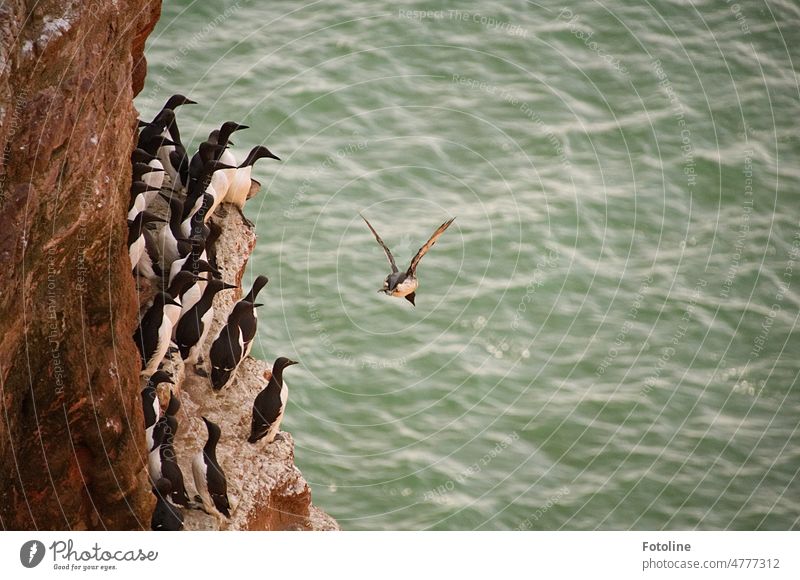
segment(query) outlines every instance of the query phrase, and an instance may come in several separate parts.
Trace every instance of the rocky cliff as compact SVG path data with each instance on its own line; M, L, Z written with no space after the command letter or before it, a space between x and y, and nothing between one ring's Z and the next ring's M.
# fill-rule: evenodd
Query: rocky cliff
M143 84L146 67L142 54L144 43L160 15L160 1L8 0L0 3L0 282L0 525L5 529L147 529L154 502L146 473L146 454L141 406L138 352L131 338L137 323L137 291L128 267L126 219L130 173L129 155L134 145L137 114L132 100ZM222 450L221 459L238 494L239 508L229 527L241 529L330 528L336 524L311 507L308 487L293 465L293 444L289 437L265 453L236 458L232 447ZM217 401L189 378L182 385L186 394L181 446L196 447L196 412L218 412ZM234 473L242 460L261 462L255 474L237 480ZM188 528L212 527L199 512L186 518ZM254 378L268 371L261 362L246 362ZM238 437L237 424L222 422L224 431ZM260 378L243 379L244 389L256 389Z
M136 299L127 261L125 216L130 178L129 159L137 117L132 103L134 70L142 71L142 40L155 25L161 2L55 0L32 2L13 0L0 3L0 231L0 387L3 393L0 420L0 522L5 529L133 529L147 526L152 502L139 458L145 445L136 426L141 422L137 353L129 338L136 325Z
M214 392L207 377L197 375L194 369L185 367L176 352L163 367L172 374L176 384L171 388L180 396L181 408L178 414L179 428L175 443L176 454L191 496L194 488L191 472L191 459L204 445L207 435L201 417L205 416L222 427L222 436L217 447L217 456L229 484L229 498L234 509L231 520L218 519L196 510L184 510L186 530L236 529L241 530L334 530L339 528L332 518L312 505L310 488L294 462L294 440L289 433L283 432L284 439L268 445L262 441L255 444L247 443L254 399L270 378L270 367L265 362L249 357L244 360L232 383L219 392ZM208 361L208 350L236 301L250 288L257 272L246 279L245 274L248 260L256 243L256 234L243 220L239 212L229 204L222 204L211 220L212 228L220 233L214 244L217 265L225 282L238 285L239 289L221 292L214 298L214 319L202 357ZM161 383L159 392L162 408L166 408L169 397L169 384ZM166 203L158 203L152 208L155 213L166 215ZM262 301L269 302L270 285L261 292ZM143 292L143 307L148 300ZM275 353L275 357L293 353ZM206 361L204 371L210 371Z

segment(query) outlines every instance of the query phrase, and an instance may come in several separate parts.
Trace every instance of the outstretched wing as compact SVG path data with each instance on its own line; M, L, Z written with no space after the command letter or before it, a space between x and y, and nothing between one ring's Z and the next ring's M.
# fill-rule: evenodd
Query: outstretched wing
M389 261L391 265L393 273L398 272L398 268L397 267L394 259L389 249L375 230L368 221L363 215L359 214L366 223L376 239L379 244L384 250Z
M424 256L436 242L446 229L451 225L455 218L451 218L451 219L443 223L434 233L426 243L426 244L422 246L412 260L407 273L413 276L419 263Z

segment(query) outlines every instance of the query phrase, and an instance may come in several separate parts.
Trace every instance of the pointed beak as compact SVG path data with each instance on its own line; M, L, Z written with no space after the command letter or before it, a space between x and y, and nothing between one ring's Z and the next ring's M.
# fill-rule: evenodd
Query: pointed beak
M294 365L299 364L298 361L290 360L287 361L286 366Z

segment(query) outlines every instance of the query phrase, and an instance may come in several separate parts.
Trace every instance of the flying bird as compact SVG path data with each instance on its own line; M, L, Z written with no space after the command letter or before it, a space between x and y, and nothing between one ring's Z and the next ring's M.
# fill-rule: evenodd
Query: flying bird
M451 225L455 218L449 220L440 225L427 242L423 245L412 259L407 271L400 271L390 250L370 223L363 215L359 214L365 222L379 244L383 249L391 265L392 273L387 276L382 288L377 291L391 296L404 298L415 305L415 292L418 287L418 279L416 275L416 270L421 260L447 228Z

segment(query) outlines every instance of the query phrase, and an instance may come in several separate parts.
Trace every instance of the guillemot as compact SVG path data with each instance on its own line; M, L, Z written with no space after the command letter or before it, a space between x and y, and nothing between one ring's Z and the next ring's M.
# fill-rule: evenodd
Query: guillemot
M254 443L265 437L268 444L274 441L279 432L280 425L282 421L288 399L288 388L282 376L285 367L299 363L284 357L279 357L273 365L271 376L266 387L258 394L254 402L251 424L251 432L247 442Z
M132 270L135 270L140 263L146 251L146 242L144 233L146 225L149 223L161 222L164 220L153 214L143 210L136 215L133 220L128 221L128 242L129 256Z
M157 394L157 388L160 383L165 383L175 384L169 374L162 370L158 370L149 378L141 392L142 401L145 424L145 430L147 446L148 450L152 450L154 443L153 433L156 423L160 417L161 411Z
M193 477L198 494L195 500L200 502L206 512L210 514L212 508L229 519L231 506L227 494L227 484L226 477L216 457L216 447L221 435L221 427L202 416L208 432L208 439L202 450L195 455L192 462Z
M415 305L415 292L418 286L418 280L416 276L416 269L421 260L447 228L451 225L455 218L450 219L442 224L419 250L413 258L407 270L403 272L399 271L391 252L376 231L365 217L360 215L368 226L378 243L383 249L391 265L392 273L387 276L382 287L379 291L391 296L404 298Z
M142 376L149 377L156 371L168 349L172 332L172 319L175 315L175 310L180 311L180 304L173 299L169 294L162 292L157 294L151 307L147 310L135 332L133 337L141 355L142 363Z
M162 193L158 194L169 204L169 219L167 223L159 229L157 235L158 245L162 260L162 267L166 272L170 272L171 267L174 262L181 257L179 251L178 244L178 240L185 239L181 230L181 225L183 209L183 203L176 194L169 195Z
M174 144L161 146L158 151L158 157L170 177L173 189L185 187L188 181L188 158L180 136L180 132L175 118L174 111L177 107L188 104L196 104L196 102L180 94L175 94L168 99L161 111L172 110L174 113L162 132L162 136L168 136Z
M186 491L183 474L178 464L174 448L174 440L178 430L178 422L175 416L166 413L159 421L163 420L166 425L159 433L161 439L157 447L160 473L158 475L169 480L172 486L172 490L169 496L173 503L187 507L192 503Z
M219 333L214 340L210 349L209 356L211 367L211 381L213 390L219 390L229 384L242 360L250 353L257 328L257 317L256 308L261 305L254 303L259 292L268 282L268 277L259 275L254 282L252 289L244 298L235 304Z
M147 208L152 199L152 195L159 190L143 181L139 180L132 182L130 190L131 199L129 205L129 211L127 217L128 220L134 220L136 216Z
M151 530L156 531L178 531L183 529L184 525L183 516L179 509L166 500L172 492L172 485L168 479L162 477L156 481L153 490L157 500L156 506L151 517Z
M251 177L253 165L260 159L267 158L278 160L281 159L264 146L256 146L251 150L243 163L238 166L229 185L224 201L235 205L239 210L243 218L248 225L252 226L252 223L244 217L243 209L251 189L253 181Z
M180 317L175 334L175 340L183 360L188 364L198 364L201 350L210 328L213 317L213 300L215 295L222 290L237 288L237 287L215 279L206 282L206 287L201 298L190 310Z

